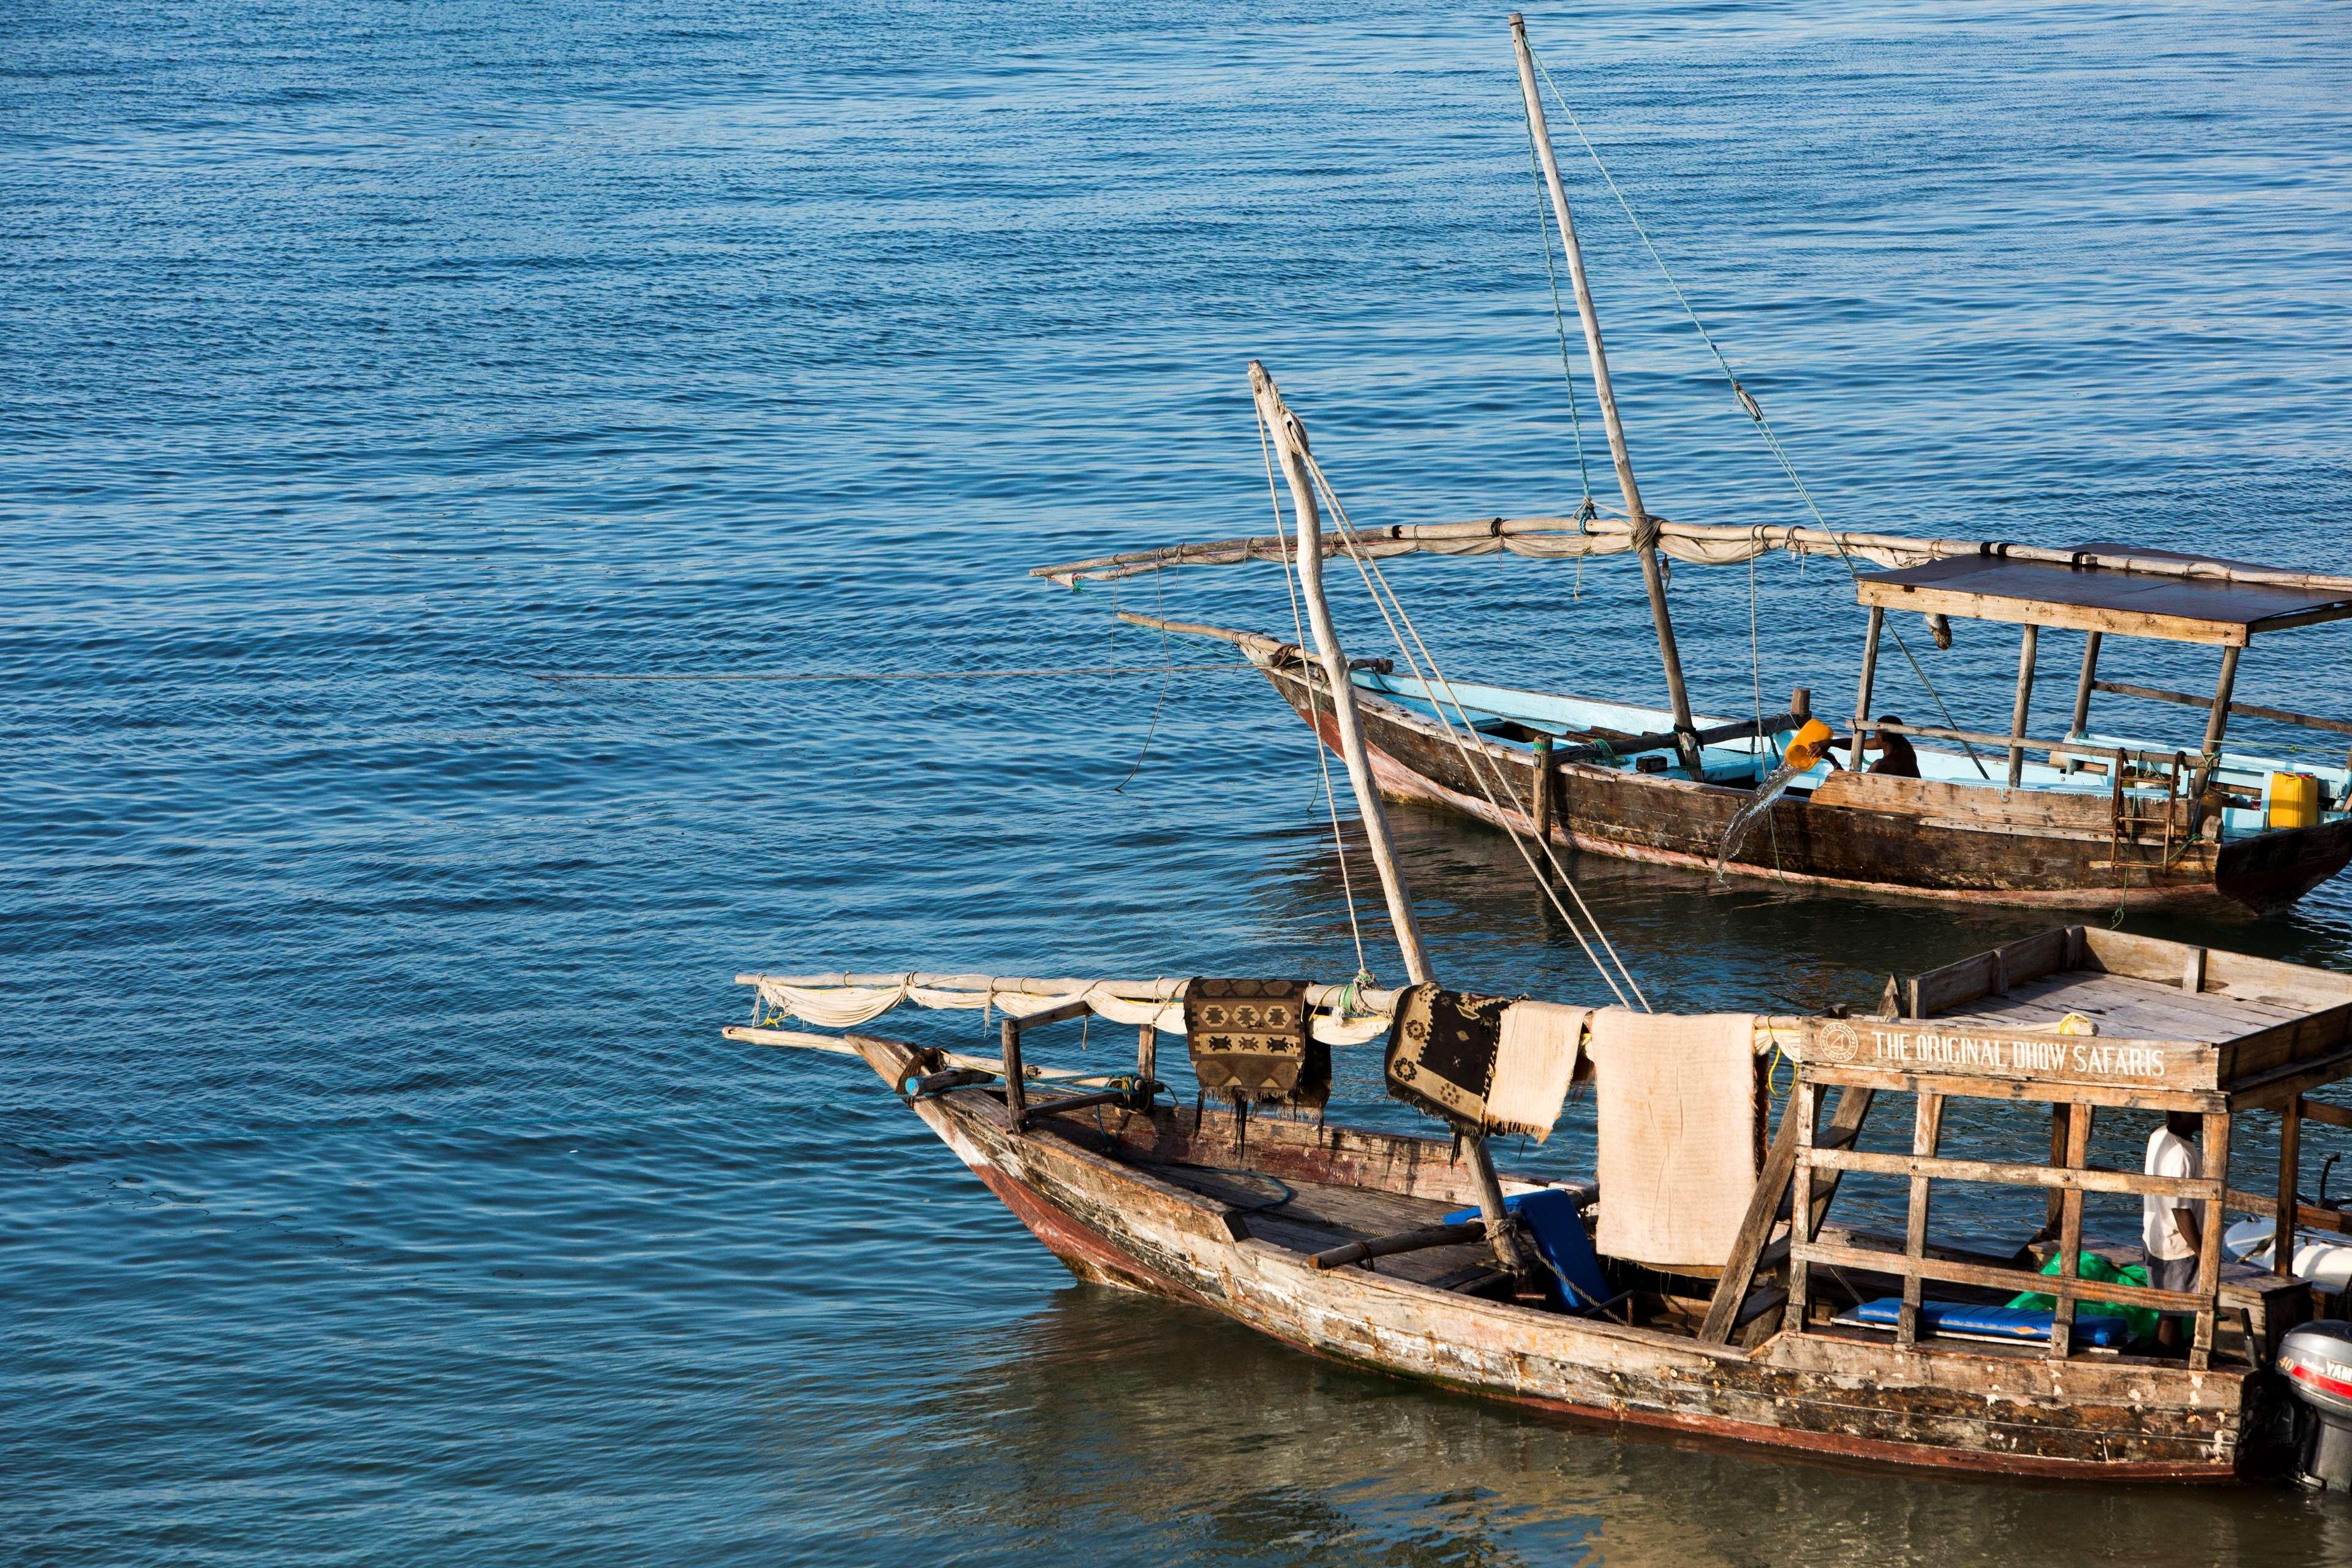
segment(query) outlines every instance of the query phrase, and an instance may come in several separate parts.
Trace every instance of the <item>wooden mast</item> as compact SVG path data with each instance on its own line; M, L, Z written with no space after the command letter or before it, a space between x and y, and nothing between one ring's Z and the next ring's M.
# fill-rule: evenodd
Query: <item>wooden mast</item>
M1328 678L1340 750L1360 809L1371 856L1378 869L1395 936L1411 982L1417 984L1432 979L1430 965L1371 770L1346 656L1337 638L1323 586L1318 511L1306 459L1307 445L1304 429L1282 401L1278 389L1262 363L1253 359L1248 368L1255 397L1293 499L1297 529L1294 541L1297 571L1318 655Z
M1701 763L1689 700L1665 593L1664 573L1630 460L1610 377L1596 310L1538 90L1535 68L1522 15L1515 12L1510 18L1527 115L1567 257L1603 423L1640 561L1669 690L1678 752L1694 780L1701 775Z
M1322 584L1319 514L1307 462L1307 441L1303 426L1286 407L1270 374L1255 359L1248 367L1255 398L1293 500L1297 528L1293 542L1301 595L1329 690L1341 751L1409 979L1417 985L1434 978L1370 766L1346 655L1338 639ZM1503 1266L1523 1276L1528 1269L1512 1230L1492 1160L1482 1135L1465 1134L1487 1237Z

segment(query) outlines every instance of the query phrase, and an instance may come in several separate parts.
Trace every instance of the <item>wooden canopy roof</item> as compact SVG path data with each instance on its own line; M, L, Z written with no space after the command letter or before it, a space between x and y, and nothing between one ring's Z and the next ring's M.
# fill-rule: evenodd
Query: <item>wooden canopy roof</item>
M2266 567L2166 552L2134 550L2130 556L2210 569L2213 575L2176 575L2102 565L2073 565L1990 552L1952 556L1859 578L1857 601L1865 606L2212 645L2243 647L2254 634L2352 616L2352 594L2336 585L2292 586L2244 579L2241 574L2281 575ZM2111 543L2083 546L2078 555L2114 557L2126 549Z

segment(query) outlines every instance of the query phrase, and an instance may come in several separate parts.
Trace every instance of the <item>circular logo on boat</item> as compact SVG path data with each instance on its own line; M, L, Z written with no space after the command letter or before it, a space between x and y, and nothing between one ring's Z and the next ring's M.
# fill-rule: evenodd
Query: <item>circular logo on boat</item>
M1410 1081L1418 1075L1416 1066L1411 1059L1400 1059L1393 1065L1392 1071L1394 1076L1401 1080Z
M1816 1041L1822 1059L1834 1063L1851 1063L1860 1053L1859 1035L1851 1024L1842 1021L1832 1021L1820 1030Z

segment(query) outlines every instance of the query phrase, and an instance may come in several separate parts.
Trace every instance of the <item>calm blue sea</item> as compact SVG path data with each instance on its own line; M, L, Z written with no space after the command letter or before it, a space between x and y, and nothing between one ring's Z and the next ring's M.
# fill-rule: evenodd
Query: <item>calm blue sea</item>
M1273 366L1360 523L1566 510L1581 496L1504 17L1382 1L1339 9L781 5L17 0L0 15L0 1560L31 1564L1845 1563L2352 1560L2352 1511L2284 1493L2115 1495L1861 1473L1583 1430L1305 1360L1183 1308L1080 1288L857 1066L723 1042L746 968L1347 975L1356 962L1307 737L1255 676L548 683L550 672L691 675L1155 665L1167 656L1115 606L1288 631L1274 574L1210 570L1071 595L1024 575L1037 563L1265 526L1245 362ZM2106 537L2352 572L2352 30L2330 5L1672 5L1536 12L1537 47L1835 522L2068 543ZM1654 999L1685 1010L1869 1001L1880 978L2035 929L2018 910L1794 896L1597 863L1581 885ZM1800 521L1802 511L1562 124L1633 449L1653 510L1692 521ZM1632 567L1412 560L1391 574L1451 669L1643 701L1662 695ZM1861 619L1834 563L1679 573L1685 649L1702 709L1849 700ZM1462 983L1591 997L1600 987L1490 832L1397 814L1440 963ZM2352 637L2337 626L2257 646L2239 685L2245 700L2352 711ZM2352 881L2218 940L2352 968ZM1973 728L2005 721L2014 640L1972 625L1929 668ZM2210 654L2112 648L2116 679L2210 684ZM1528 1163L1570 1171L1590 1158L1582 1112ZM1348 1061L1342 1102L1382 1119L1374 1063ZM2116 722L2186 737L2194 717L2117 706ZM956 1015L899 1020L929 1038L981 1038ZM2037 1215L1953 1208L1953 1223L2030 1228Z

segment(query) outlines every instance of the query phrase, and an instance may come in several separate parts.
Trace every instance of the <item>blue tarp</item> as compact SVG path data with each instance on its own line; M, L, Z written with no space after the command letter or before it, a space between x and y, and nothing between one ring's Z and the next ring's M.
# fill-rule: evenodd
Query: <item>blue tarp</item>
M1549 1264L1553 1277L1550 1283L1555 1300L1571 1310L1591 1308L1613 1298L1580 1218L1575 1195L1557 1188L1506 1197L1505 1207L1522 1217L1541 1258ZM1444 1223L1457 1224L1479 1220L1481 1212L1475 1206L1445 1214Z
M1927 1300L1920 1305L1920 1327L1925 1331L1996 1339L2047 1342L2053 1331L2053 1312L2002 1306L1973 1305ZM2131 1337L2126 1320L2120 1315L2082 1314L2074 1321L2074 1343L2103 1347L2122 1347ZM1889 1297L1867 1302L1837 1321L1893 1329L1898 1322L1901 1299Z

